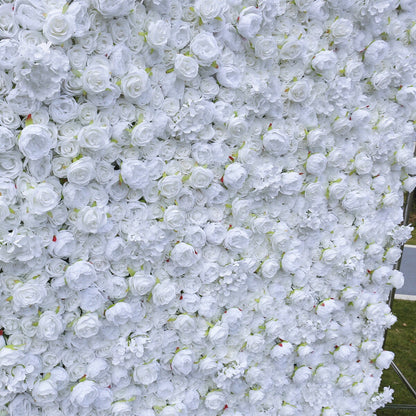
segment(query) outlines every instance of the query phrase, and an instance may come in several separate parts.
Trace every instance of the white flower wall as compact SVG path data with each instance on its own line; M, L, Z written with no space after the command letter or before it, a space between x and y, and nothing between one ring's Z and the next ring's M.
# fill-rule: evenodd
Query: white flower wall
M394 355L382 349L384 331L396 321L386 303L390 289L403 285L403 274L392 269L411 230L401 225L403 194L415 188L416 160L413 156L416 113L416 17L412 0L258 0L74 0L2 0L0 7L0 254L1 277L0 320L0 415L231 416L318 416L371 415L391 399L391 389L378 392L382 370L388 367Z

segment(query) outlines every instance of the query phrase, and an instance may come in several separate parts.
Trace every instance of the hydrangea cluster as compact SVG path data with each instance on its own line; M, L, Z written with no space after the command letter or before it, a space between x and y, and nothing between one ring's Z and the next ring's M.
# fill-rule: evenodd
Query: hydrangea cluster
M318 416L371 415L392 398L390 389L378 392L382 370L389 366L394 353L382 350L383 332L396 321L385 301L390 290L403 285L403 274L392 269L411 230L401 225L403 194L416 186L416 160L413 156L416 113L416 30L413 0L73 0L2 0L0 7L0 316L0 415L73 416L79 415L202 416Z

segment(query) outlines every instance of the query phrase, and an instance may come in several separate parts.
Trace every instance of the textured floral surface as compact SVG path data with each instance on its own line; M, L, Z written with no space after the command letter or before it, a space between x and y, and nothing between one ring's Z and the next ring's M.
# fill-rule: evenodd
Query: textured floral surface
M414 2L393 0L258 0L75 0L68 4L60 0L0 1L0 260L1 272L0 321L0 415L231 416L316 416L371 415L392 398L390 389L378 392L382 370L388 367L394 354L382 350L383 332L396 321L385 302L391 289L403 285L403 274L392 270L411 228L401 226L403 194L415 187L416 161L413 155L416 108L416 32Z

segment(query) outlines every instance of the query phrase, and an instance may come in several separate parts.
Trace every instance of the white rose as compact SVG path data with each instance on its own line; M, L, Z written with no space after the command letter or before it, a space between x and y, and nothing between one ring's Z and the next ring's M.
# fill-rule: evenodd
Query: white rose
M60 198L60 196L52 185L48 183L41 183L34 188L30 190L27 196L29 207L30 212L37 215L40 215L50 211L58 205Z
M106 18L119 17L129 14L134 9L135 1L133 0L118 0L116 3L112 0L94 0L93 3L95 8Z
M26 307L28 306L41 304L44 299L46 298L47 294L46 288L43 284L29 281L23 284L21 283L16 284L12 294L13 298L13 304L17 309Z
M21 363L25 354L23 350L19 349L15 348L15 349L9 347L11 346L7 345L0 348L0 365L3 367L8 366L12 366Z
M254 42L255 52L256 56L263 60L269 59L273 59L277 54L277 44L276 40L271 36L257 36Z
M19 152L11 151L7 151L7 152L0 154L0 176L5 178L14 179L22 173L22 167L23 167L21 155Z
M345 75L354 81L359 81L363 77L364 71L364 66L362 62L358 61L354 61L350 60L347 64L345 68Z
M330 27L330 32L333 38L335 43L340 43L348 39L350 39L349 38L353 31L353 25L351 21L347 19L342 18L338 18L338 19L334 21Z
M170 206L165 210L163 218L164 222L169 229L176 230L181 229L185 226L186 218L186 213L182 210L176 206Z
M244 184L245 180L246 180L248 175L246 169L239 163L231 163L225 170L223 178L223 182L226 187L232 189L237 190L241 188Z
M7 128L3 126L0 126L0 152L6 152L6 151L11 149L15 144L15 135Z
M299 269L300 265L300 261L302 257L298 250L292 250L285 252L285 253L282 258L281 264L284 271L288 273L292 273Z
M67 285L72 289L76 290L80 290L85 289L92 285L97 279L96 272L92 264L86 261L82 260L71 265L66 269L65 274L65 280Z
M48 155L50 150L56 145L56 138L53 137L51 131L45 126L36 124L32 124L27 126L23 129L20 137L18 141L19 150L23 153L24 156L30 159L35 160L40 159Z
M82 157L82 158L70 164L66 171L68 181L74 185L83 186L87 185L89 182L95 178L95 163L93 159L89 157Z
M221 323L223 324L217 324L209 330L208 337L208 338L213 345L215 345L224 344L229 334L229 329L227 324L225 323Z
M37 335L42 339L49 341L53 341L58 339L65 329L63 324L62 317L51 311L43 312L38 322L38 328Z
M285 154L289 151L290 145L290 137L282 132L276 129L271 130L266 132L263 138L263 145L265 149L270 153L275 156L281 156Z
M80 307L85 311L95 311L101 308L104 304L105 300L99 289L92 287L82 290L80 293Z
M304 47L304 46L302 42L296 39L297 40L288 40L282 47L280 51L280 58L284 60L293 60L297 58L298 56L302 54Z
M176 175L171 175L163 178L158 182L158 188L162 196L166 197L167 198L172 198L176 197L179 193L182 187L182 182L180 176Z
M178 50L182 49L190 42L191 36L191 32L189 23L180 20L172 21L171 34L169 39L169 43L174 49Z
M385 57L389 56L390 48L388 43L382 40L376 40L370 44L367 48L365 52L364 58L364 62L372 65L379 64Z
M247 343L246 347L248 351L253 353L260 354L262 351L265 343L265 339L259 334L256 334L248 336L246 341Z
M321 153L317 153L310 155L310 156L307 160L306 164L306 168L307 172L313 175L319 176L320 175L325 171L327 163L327 160L325 156Z
M336 54L332 51L321 51L315 55L315 56L312 60L312 68L319 74L324 75L332 73L335 71L337 63L337 58Z
M77 117L78 109L78 105L74 98L66 96L62 96L52 101L49 105L49 113L53 121L58 124L62 124L74 119Z
M26 2L20 2L16 4L14 12L15 12L15 18L18 24L23 28L32 30L41 31L45 20L45 16L43 14L43 8L38 6L35 2L28 1Z
M194 54L202 65L210 65L216 60L219 55L220 51L216 40L212 34L207 32L202 32L194 36L191 42L190 47L191 52Z
M151 142L155 139L155 127L152 122L148 122L144 121L134 127L133 131L132 129L131 140L132 144L138 146L144 146Z
M169 22L162 20L158 20L156 21L152 21L149 25L147 37L147 42L153 47L159 47L164 46L167 42L170 36L171 28Z
M155 382L158 378L160 367L159 363L157 361L153 361L153 362L146 364L139 365L134 368L133 375L133 380L137 383L147 386Z
M146 294L154 287L156 280L154 276L140 272L136 272L134 275L129 278L129 288L132 293L136 295L142 296Z
M221 0L212 0L208 2L204 0L198 0L195 4L195 11L201 18L203 22L206 22L213 19L221 14L223 10L224 4Z
M228 230L224 241L224 245L227 249L240 252L245 250L248 248L250 240L248 232L244 229L239 227L235 227Z
M370 173L372 169L373 165L373 163L371 157L366 154L367 153L361 152L355 156L354 161L355 169L357 174L362 175Z
M75 385L70 394L70 400L74 405L79 406L83 408L90 408L99 395L99 388L97 384L93 381L89 380L85 380Z
M55 10L48 13L45 22L43 26L43 34L51 43L56 45L64 43L67 40L74 34L75 28L75 23L74 16L69 13L64 14L60 11L55 11Z
M174 246L171 252L171 259L177 264L181 267L190 267L194 265L198 260L198 256L195 250L191 245L182 242Z
M73 327L76 336L80 338L89 338L94 336L98 334L101 325L97 313L89 313L86 315L82 316L78 319L76 321Z
M221 223L215 222L214 223L210 223L206 225L204 229L206 236L207 242L211 244L217 245L221 244L224 240L227 233L227 229L225 225Z
M158 306L166 305L170 303L176 296L176 289L175 285L171 282L167 280L163 281L163 282L156 284L152 291L152 299L154 304Z
M82 74L82 82L83 88L87 93L92 94L97 94L103 92L110 87L110 69L108 64L103 62L94 62L85 69Z
M105 127L94 124L86 126L81 129L78 134L78 140L81 147L94 151L104 150L110 143L110 136L109 129Z
M217 372L219 367L219 365L214 359L210 357L206 357L199 362L199 369L202 373L203 375L207 376L211 376Z
M121 79L121 89L124 96L127 100L135 104L145 104L150 100L150 96L147 97L150 90L150 81L148 75L144 70L139 68L129 72Z
M176 54L174 65L176 75L181 79L185 81L190 81L195 78L198 74L199 66L197 62L194 58L180 54Z
M204 189L208 187L212 181L214 176L213 172L210 169L198 166L193 169L188 183L194 188L199 189Z
M58 393L56 383L50 379L42 380L34 384L33 388L31 393L34 400L41 406L47 403L53 403L57 399Z
M130 304L125 302L117 302L106 310L105 316L108 321L116 325L122 325L128 322L131 318L133 314L133 310Z
M193 354L191 350L186 349L177 352L174 356L172 363L172 369L174 373L181 376L185 376L189 375L192 371L194 363Z
M268 259L263 262L263 263L261 267L262 274L264 278L270 279L274 277L279 269L280 269L280 265L278 261L274 259Z
M297 102L299 103L304 101L309 97L311 90L310 80L302 79L300 80L295 82L290 88L288 94L288 98L292 101Z
M140 160L131 159L127 159L122 162L121 168L121 175L123 180L127 185L133 189L143 189L148 185L149 181L149 172L147 166L144 162Z
M242 81L243 76L241 70L237 66L231 65L221 65L217 72L216 77L219 83L223 86L227 88L238 88Z
M217 411L219 411L223 409L226 403L226 398L225 394L221 391L212 391L207 394L205 398L205 406L209 409Z
M182 314L178 316L177 317L174 322L174 327L176 331L178 331L179 335L181 335L187 337L192 337L195 333L196 327L196 323L194 319L188 315Z
M107 216L103 208L97 206L93 207L88 206L83 208L78 212L76 221L77 227L80 230L87 233L96 233L103 232L104 228L107 223Z
M260 10L253 6L245 8L240 14L237 20L237 28L240 35L248 39L252 38L259 32L262 22L262 15Z

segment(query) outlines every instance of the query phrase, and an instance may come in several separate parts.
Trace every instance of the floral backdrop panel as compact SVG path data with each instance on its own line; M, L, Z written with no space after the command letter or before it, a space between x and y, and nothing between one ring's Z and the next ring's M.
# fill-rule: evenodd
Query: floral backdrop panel
M394 353L382 350L384 331L396 321L385 301L391 289L403 286L403 275L393 267L412 228L401 225L404 194L415 188L416 160L414 156L416 108L416 19L413 0L71 0L0 0L0 415L73 416L261 416L369 416L392 399L392 389L379 390L382 371L390 366Z

